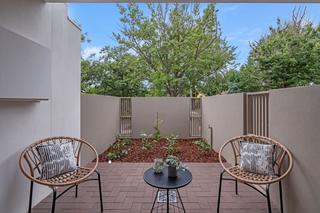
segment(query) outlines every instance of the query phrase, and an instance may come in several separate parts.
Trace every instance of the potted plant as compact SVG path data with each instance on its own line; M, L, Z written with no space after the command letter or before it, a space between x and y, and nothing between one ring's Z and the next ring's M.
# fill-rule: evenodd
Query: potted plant
M168 177L171 178L176 178L177 176L177 167L178 169L180 165L180 161L179 160L176 156L170 155L166 158L165 163L167 165L168 169Z
M153 168L155 173L158 174L162 173L162 171L164 167L164 163L162 159L154 159L154 164Z

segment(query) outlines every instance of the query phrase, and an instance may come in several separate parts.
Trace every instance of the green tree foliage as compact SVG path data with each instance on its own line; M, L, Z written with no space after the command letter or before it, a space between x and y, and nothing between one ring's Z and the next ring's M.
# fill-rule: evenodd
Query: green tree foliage
M107 95L126 97L135 96L144 96L146 91L143 81L144 81L144 71L143 63L139 63L139 58L129 53L125 48L119 47L111 48L106 46L101 52L103 56L102 58L93 60L82 60L81 64L82 70L82 82L81 86L82 92L89 93Z
M199 94L212 95L224 93L251 92L279 88L316 84L320 84L320 25L315 25L305 17L305 10L294 10L291 20L285 22L278 19L276 25L269 28L268 32L257 41L250 44L251 50L246 64L241 66L240 70L236 70L235 57L235 47L230 46L222 36L217 17L217 11L214 4L208 4L201 12L199 4L148 4L146 12L142 11L137 4L128 4L124 6L118 5L121 16L120 33L114 33L114 37L118 44L115 48L105 47L101 53L103 57L98 59L94 57L81 61L82 73L82 92L119 96L195 96ZM87 37L84 33L82 40L87 42Z
M121 57L117 64L111 66L110 72L117 77L109 75L110 81L111 82L99 82L96 77L101 77L101 70L95 76L87 75L89 79L84 76L83 80L89 83L89 90L86 82L84 85L87 91L92 91L102 94L106 93L113 95L112 90L120 87L110 87L110 83L118 80L119 72L124 72L126 77L137 76L137 80L143 81L143 85L147 87L148 95L155 96L194 96L200 93L209 94L216 94L222 91L221 85L223 76L234 63L235 54L234 53L235 48L228 45L225 39L222 38L221 33L216 16L217 11L214 4L210 4L201 12L198 4L147 4L148 11L144 13L137 4L129 4L125 6L119 6L121 17L120 33L114 33L115 38L121 48L126 50L126 57ZM139 95L138 90L142 88L140 84L134 81L136 86L129 95ZM125 89L129 82L124 80L119 84L124 85L119 89ZM91 78L95 79L95 84L94 91L92 88ZM109 55L110 48L106 48L104 54ZM92 69L101 69L99 64ZM104 65L110 67L109 62L113 64L112 60ZM144 89L141 94L146 94ZM127 69L131 67L131 71ZM104 88L108 85L108 89Z
M305 10L299 9L293 11L292 20L285 22L278 19L276 27L270 27L266 35L258 41L251 44L251 50L247 64L241 67L240 72L236 74L235 81L228 81L236 85L241 91L255 91L308 85L313 83L320 84L320 25L316 26L305 17Z

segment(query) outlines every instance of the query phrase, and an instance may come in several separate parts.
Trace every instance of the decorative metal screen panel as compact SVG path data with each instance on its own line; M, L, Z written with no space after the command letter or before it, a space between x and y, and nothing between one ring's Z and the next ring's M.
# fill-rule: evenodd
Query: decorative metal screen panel
M120 135L127 136L131 136L132 132L132 109L131 98L121 98L120 101Z
M269 94L268 92L265 92L261 93L248 93L244 95L244 133L247 134L254 134L268 137L269 135Z
M190 110L189 127L189 133L190 137L201 137L202 133L202 114L201 99L199 98L191 98Z

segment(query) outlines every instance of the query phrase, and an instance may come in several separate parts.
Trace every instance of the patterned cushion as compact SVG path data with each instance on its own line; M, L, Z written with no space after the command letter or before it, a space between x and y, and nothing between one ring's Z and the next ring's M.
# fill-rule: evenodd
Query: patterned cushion
M273 155L274 145L245 142L241 142L240 145L240 156L241 154L240 163L240 168L246 171L258 174L267 175L272 175L274 174L273 165L274 160L273 159Z
M71 142L66 141L66 142L57 143L51 144L41 144L36 147L37 150L39 154L42 166L41 179L48 179L61 174L73 171L77 169L77 165L75 156L74 155L74 151L73 146Z

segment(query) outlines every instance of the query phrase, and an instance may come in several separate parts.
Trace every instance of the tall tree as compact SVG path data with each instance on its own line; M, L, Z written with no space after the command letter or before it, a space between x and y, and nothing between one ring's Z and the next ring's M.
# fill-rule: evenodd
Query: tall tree
M139 63L139 58L127 52L126 48L118 47L113 48L109 47L105 47L101 52L103 56L102 58L93 60L82 60L82 91L88 93L117 96L123 97L140 96L145 96L146 90L144 83L144 73L140 70L144 71L143 63Z
M234 65L235 53L234 55L235 48L228 45L225 39L222 38L218 22L216 17L217 11L214 4L210 4L201 12L199 4L147 4L148 11L145 13L135 4L129 4L126 6L119 6L121 17L121 28L120 33L114 33L114 36L120 45L126 47L129 51L133 51L139 58L141 63L145 63L146 84L148 87L150 95L161 95L176 96L197 95L198 93L213 94L221 92L220 83L223 76L228 69Z
M278 18L276 27L270 27L266 35L264 36L258 41L251 44L251 51L248 59L248 63L241 68L240 77L246 74L247 78L243 78L238 81L239 85L243 91L253 91L265 89L270 89L309 85L314 83L319 85L320 81L320 25L315 25L306 18L306 13L305 9L298 9L293 11L293 14L291 20L284 22L279 19Z

